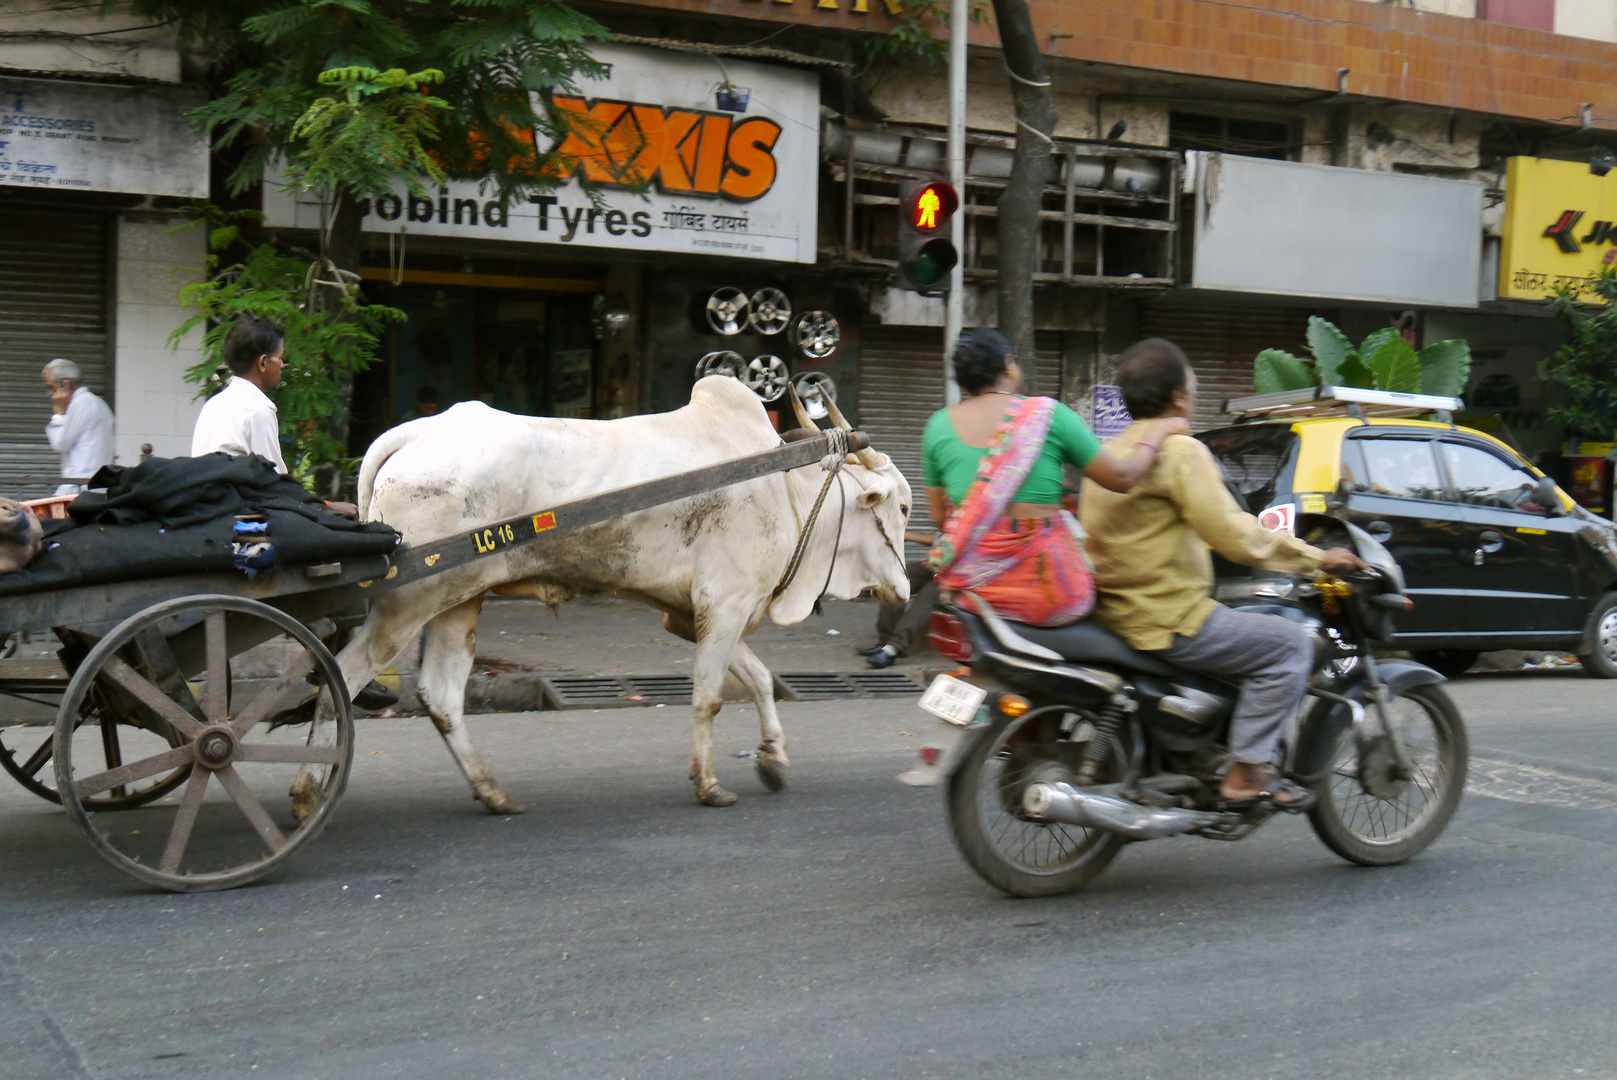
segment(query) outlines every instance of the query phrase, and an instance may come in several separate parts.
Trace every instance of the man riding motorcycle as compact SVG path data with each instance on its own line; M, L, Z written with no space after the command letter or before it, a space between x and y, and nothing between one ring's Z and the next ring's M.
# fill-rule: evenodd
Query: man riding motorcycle
M1211 452L1195 438L1175 434L1164 440L1152 469L1130 490L1119 494L1085 479L1079 509L1099 593L1094 617L1137 649L1157 653L1170 663L1240 681L1240 694L1231 722L1229 749L1235 761L1221 782L1220 795L1230 810L1269 802L1282 811L1301 812L1313 805L1315 794L1278 775L1272 766L1286 723L1303 698L1313 666L1313 639L1301 626L1277 616L1229 609L1211 598L1213 576L1209 547L1234 563L1289 572L1364 570L1364 563L1347 549L1321 550L1283 533L1266 531L1236 503ZM1120 358L1116 377L1134 422L1107 445L1114 454L1126 454L1154 419L1193 416L1198 382L1183 352L1167 339L1151 338L1132 345Z

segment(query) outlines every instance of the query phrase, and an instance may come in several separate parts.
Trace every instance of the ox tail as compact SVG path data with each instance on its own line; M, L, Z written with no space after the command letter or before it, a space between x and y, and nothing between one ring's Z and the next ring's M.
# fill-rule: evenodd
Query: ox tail
M376 439L368 449L362 462L357 482L357 505L361 522L369 519L369 512L375 478L389 458L410 441L409 423L392 428Z

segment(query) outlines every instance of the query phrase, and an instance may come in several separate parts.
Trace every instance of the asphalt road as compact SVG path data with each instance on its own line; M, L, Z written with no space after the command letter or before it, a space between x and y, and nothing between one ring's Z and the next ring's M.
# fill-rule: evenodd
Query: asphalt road
M8 1080L163 1077L436 1078L1271 1077L1575 1078L1617 1076L1617 979L1611 943L1617 880L1617 728L1610 685L1561 672L1469 678L1453 687L1471 723L1479 779L1446 836L1410 866L1368 871L1338 862L1299 819L1281 819L1238 845L1183 838L1131 847L1086 894L1045 901L1010 901L992 892L958 859L947 836L938 793L895 784L926 721L907 703L795 705L783 709L794 763L790 790L769 796L733 754L757 742L751 710L731 707L719 718L720 776L743 800L727 810L697 807L684 774L690 726L684 709L476 717L471 730L507 787L532 809L503 819L482 814L425 720L362 721L357 772L333 827L270 882L233 892L182 897L145 891L101 864L58 812L8 786L0 795L0 1075Z

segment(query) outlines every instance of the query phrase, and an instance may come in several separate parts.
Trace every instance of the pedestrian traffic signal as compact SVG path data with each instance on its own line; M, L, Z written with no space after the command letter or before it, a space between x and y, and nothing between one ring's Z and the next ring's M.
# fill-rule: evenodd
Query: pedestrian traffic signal
M949 224L959 205L957 193L950 183L937 180L911 180L901 185L899 203L899 288L926 294L948 292L950 273L960 260L950 236Z

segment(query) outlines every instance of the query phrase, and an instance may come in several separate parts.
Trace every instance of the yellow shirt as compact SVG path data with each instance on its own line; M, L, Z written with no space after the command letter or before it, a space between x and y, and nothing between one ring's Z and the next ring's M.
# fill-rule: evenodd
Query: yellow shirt
M1177 434L1166 439L1151 470L1126 494L1114 493L1085 478L1081 489L1080 518L1089 535L1085 546L1094 564L1098 593L1096 619L1140 650L1168 649L1175 634L1194 637L1216 605L1211 596L1213 576L1209 547L1233 562L1276 570L1306 572L1319 569L1323 552L1286 534L1264 530L1253 516L1242 511L1226 488L1221 470L1211 452L1196 439ZM1128 456L1144 429L1137 421L1105 445L1117 456Z

